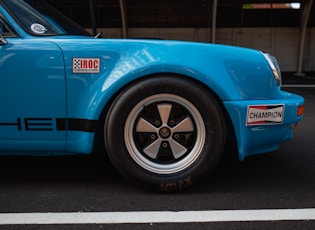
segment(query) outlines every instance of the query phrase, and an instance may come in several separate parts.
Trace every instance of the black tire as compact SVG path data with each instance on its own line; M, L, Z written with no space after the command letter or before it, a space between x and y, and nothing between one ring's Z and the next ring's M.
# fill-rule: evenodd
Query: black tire
M117 98L112 105L107 115L104 130L106 148L113 165L125 178L155 191L168 192L177 191L190 186L201 179L211 171L219 161L225 142L225 128L224 119L217 101L204 87L195 82L176 76L156 76L138 82L127 87Z

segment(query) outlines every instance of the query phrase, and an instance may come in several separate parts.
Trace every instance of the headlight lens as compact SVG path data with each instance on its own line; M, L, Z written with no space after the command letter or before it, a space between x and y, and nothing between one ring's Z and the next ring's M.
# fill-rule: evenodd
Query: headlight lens
M282 83L282 80L280 68L277 61L275 57L267 53L262 52L263 55L269 64L269 66L270 66L274 76L275 80L277 84L277 85L281 87Z

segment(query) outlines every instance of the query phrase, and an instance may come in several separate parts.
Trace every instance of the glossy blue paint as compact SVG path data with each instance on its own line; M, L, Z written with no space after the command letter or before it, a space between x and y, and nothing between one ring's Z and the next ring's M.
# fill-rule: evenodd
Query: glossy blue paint
M288 140L292 139L292 130L291 126L300 121L303 117L297 117L297 108L304 104L304 99L300 96L282 91L281 93L282 97L274 100L260 100L228 101L224 102L225 107L230 115L236 133L237 143L238 143L239 159L243 161L246 156L273 151L277 149L282 142ZM285 106L284 111L284 118L282 124L260 125L246 126L247 109L248 105L273 105L276 104L282 104Z
M22 28L6 10L0 4L0 15L7 24L17 33L17 37L7 37L8 44L0 46L0 152L6 154L14 152L28 154L33 153L44 154L91 153L93 149L96 129L84 125L80 127L80 119L88 121L100 121L97 125L102 124L101 115L108 103L125 87L129 84L142 78L148 78L157 74L176 74L188 79L194 79L209 88L222 103L232 121L236 136L240 160L243 160L246 156L276 150L282 141L292 138L291 126L303 118L296 116L298 106L303 105L304 101L302 97L282 91L276 83L270 65L260 51L245 48L211 44L176 41L153 40L97 39L88 36L60 34L47 36L30 34ZM249 105L274 105L283 104L285 109L283 123L279 124L246 126L247 109ZM73 58L95 58L100 60L98 73L73 73ZM77 127L69 129L72 118Z
M136 79L160 73L171 73L178 74L196 79L211 88L222 100L269 99L278 98L280 94L276 85L268 64L259 51L235 47L197 43L182 42L178 41L121 40L107 39L103 40L89 39L78 39L76 43L71 40L66 39L60 40L53 40L63 51L65 58L68 91L69 111L69 116L79 115L93 119L97 119L101 111L103 106L116 92L127 84ZM101 57L101 73L96 75L94 74L73 74L71 69L73 57ZM84 51L81 51L80 47L85 47ZM82 104L75 103L79 99ZM92 110L93 114L87 114ZM80 98L76 97L80 94ZM90 106L88 110L85 109Z
M0 94L1 99L0 104L1 111L0 116L0 123L12 123L17 125L6 126L2 125L0 135L0 139L15 140L27 140L42 139L47 140L51 139L56 140L66 140L66 131L56 131L56 126L55 119L61 117L66 117L66 87L63 56L61 50L53 43L41 40L14 38L7 38L8 44L4 46L0 46L0 70L1 68L0 83L1 87ZM42 129L42 131L32 131L38 128Z

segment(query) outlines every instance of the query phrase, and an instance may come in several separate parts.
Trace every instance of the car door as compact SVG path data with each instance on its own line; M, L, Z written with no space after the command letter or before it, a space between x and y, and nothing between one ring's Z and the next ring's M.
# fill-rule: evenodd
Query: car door
M40 38L28 38L24 39L20 38L11 32L9 28L0 19L2 37L0 44L0 142L0 151L6 141L12 144L18 143L20 148L29 140L36 144L36 140L44 142L46 140L57 141L66 139L66 131L62 128L58 130L58 121L64 121L66 117L66 93L64 63L62 53L58 46L51 42Z

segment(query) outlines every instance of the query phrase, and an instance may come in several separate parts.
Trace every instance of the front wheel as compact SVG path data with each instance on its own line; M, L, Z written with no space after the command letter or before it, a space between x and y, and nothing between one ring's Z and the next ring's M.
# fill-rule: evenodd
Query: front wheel
M126 88L113 103L106 118L105 127L105 142L110 159L118 171L127 179L154 190L163 191L174 191L183 189L198 181L214 168L220 158L225 139L225 127L222 114L216 100L205 88L197 83L182 78L171 76L160 76L140 81Z

